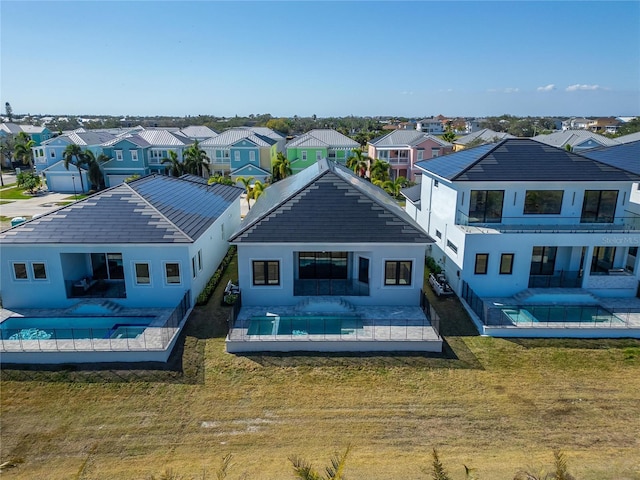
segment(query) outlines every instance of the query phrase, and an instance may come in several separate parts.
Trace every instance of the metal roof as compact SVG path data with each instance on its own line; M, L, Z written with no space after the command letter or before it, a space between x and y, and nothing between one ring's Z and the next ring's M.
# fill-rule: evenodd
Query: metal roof
M187 126L179 131L185 136L191 138L210 138L215 137L219 133L206 126Z
M110 140L106 142L101 145L103 147L110 147L115 145L123 141L128 141L140 147L148 147L151 145L147 141L135 133L134 135L119 136Z
M497 132L487 128L474 132L454 140L454 144L465 145L477 139L480 139L485 142L490 143L494 143L500 140L511 138L517 138L512 135L505 132Z
M640 175L640 135L637 141L606 147L602 147L581 152L582 156L619 168L627 170L635 174Z
M147 129L139 132L137 134L153 146L164 146L168 147L175 146L186 146L192 144L192 140L175 132L171 132L166 130L157 130Z
M250 130L241 128L231 128L214 137L206 140L198 144L202 147L206 146L211 147L229 147L234 144L243 139L247 139L253 143L260 147L268 147L277 142L273 139L256 134Z
M238 187L219 184L206 185L186 179L157 175L151 175L129 183L121 184L17 226L0 233L0 240L4 244L131 244L188 243L197 239L244 191Z
M286 148L292 148L307 147L311 148L316 147L322 148L327 147L336 147L359 148L360 144L357 142L337 131L330 129L314 129L294 139L287 143Z
M239 230L230 238L233 243L381 243L401 244L432 243L432 239L410 218L408 214L381 189L358 177L341 165L322 159L297 174L270 185L258 199L243 221Z
M640 131L618 137L615 140L620 143L628 143L638 141L640 140Z
M638 181L639 177L627 171L589 159L582 155L546 145L531 139L518 138L504 140L496 144L487 144L430 160L419 162L415 166L425 171L449 180L479 182L510 181Z
M445 141L438 137L416 130L395 130L381 137L379 137L371 141L370 144L376 147L410 146L414 146L424 142L430 139L442 146L447 147L451 146L452 144Z
M619 142L617 141L587 130L566 130L544 135L538 135L532 138L535 140L552 146L561 147L568 145L574 146L588 140L592 140L602 146L610 146L619 144Z
M114 138L114 135L107 132L102 132L85 131L81 132L72 132L65 135L71 142L77 145L82 146L95 146L100 145Z

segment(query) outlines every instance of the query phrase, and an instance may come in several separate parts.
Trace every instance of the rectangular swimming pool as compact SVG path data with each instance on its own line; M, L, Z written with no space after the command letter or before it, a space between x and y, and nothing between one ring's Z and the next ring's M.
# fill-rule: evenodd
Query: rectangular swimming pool
M266 316L264 317L252 317L249 322L249 326L247 331L247 335L285 335L289 336L304 335L321 335L325 334L336 335L346 335L354 333L358 323L356 317L322 316Z
M506 307L501 309L504 315L514 324L553 323L591 324L596 325L624 323L624 321L608 310L598 305L575 305L568 306L546 305L533 306L532 304L525 307L520 306L514 307Z
M142 334L156 317L150 316L85 316L81 317L10 317L0 323L0 332L3 340L37 340L60 339L118 339L135 338Z

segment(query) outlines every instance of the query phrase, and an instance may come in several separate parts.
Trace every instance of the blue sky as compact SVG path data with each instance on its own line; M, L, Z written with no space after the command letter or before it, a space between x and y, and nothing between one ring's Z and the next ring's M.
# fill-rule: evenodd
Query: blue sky
M499 1L324 2L108 1L41 2L1 0L0 101L9 101L15 113L146 115L211 115L226 116L270 113L275 116L394 115L398 116L457 115L640 115L640 2Z

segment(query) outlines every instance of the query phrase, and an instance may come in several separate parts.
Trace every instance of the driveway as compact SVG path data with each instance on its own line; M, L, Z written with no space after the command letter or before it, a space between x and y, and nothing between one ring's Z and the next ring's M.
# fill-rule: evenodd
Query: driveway
M0 204L0 216L11 218L22 216L28 218L46 213L61 207L56 203L70 201L69 198L74 196L67 193L58 193L46 192L33 198L22 200L11 200L6 203ZM2 222L2 229L8 228L11 224L7 222Z

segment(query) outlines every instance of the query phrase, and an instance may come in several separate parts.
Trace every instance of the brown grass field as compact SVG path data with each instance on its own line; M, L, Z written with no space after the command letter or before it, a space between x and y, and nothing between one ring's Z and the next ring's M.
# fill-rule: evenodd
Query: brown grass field
M171 471L179 478L214 479L224 454L234 454L227 479L295 479L288 457L297 453L322 470L334 452L352 444L345 477L352 480L415 480L430 478L431 451L435 446L452 479L464 479L464 465L474 467L480 480L511 479L520 468L551 469L554 447L564 451L572 474L579 480L640 479L640 342L633 340L506 340L478 337L456 299L432 300L442 319L442 330L447 343L444 355L264 355L234 356L224 352L227 309L220 306L220 287L207 306L194 309L173 359L166 366L150 365L69 366L45 369L22 369L5 365L1 373L0 462L16 466L3 468L2 479L135 479L168 478Z

